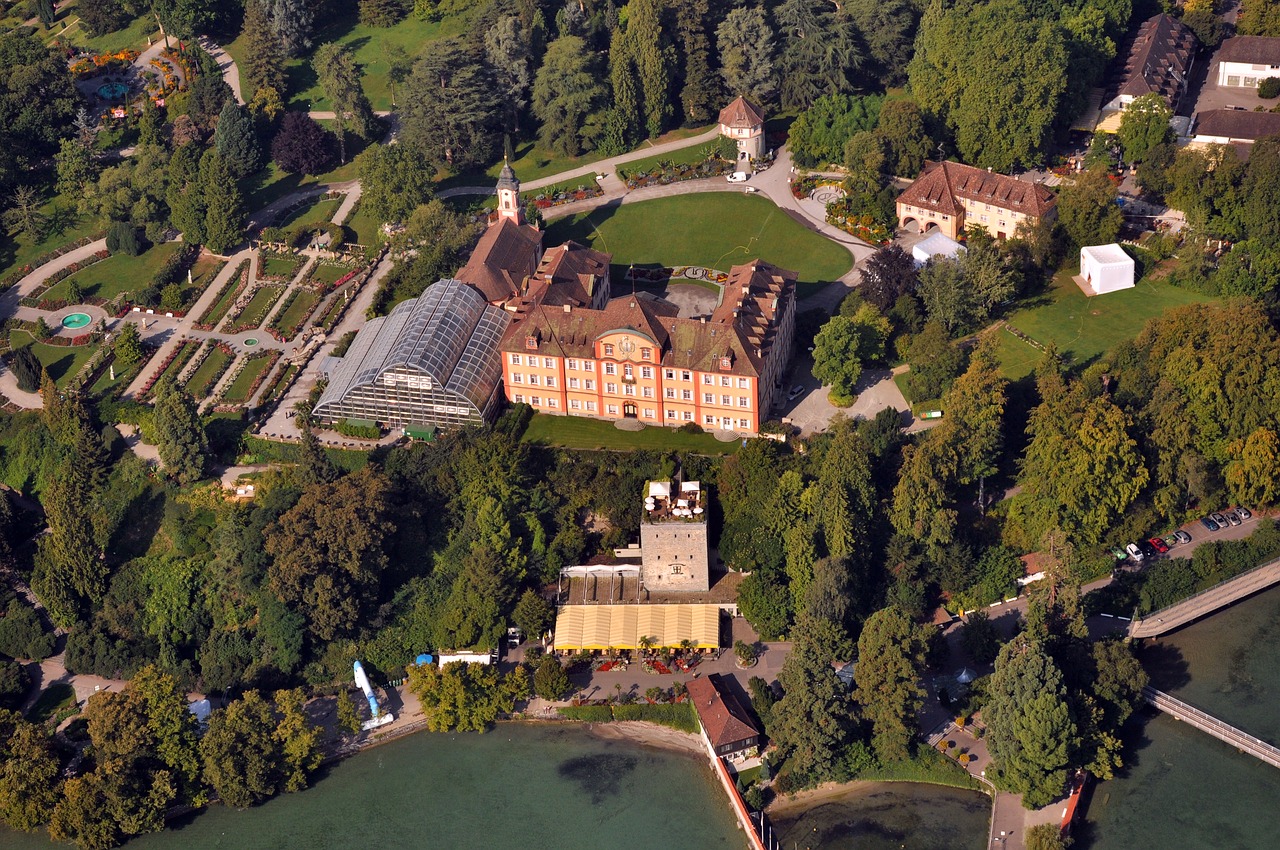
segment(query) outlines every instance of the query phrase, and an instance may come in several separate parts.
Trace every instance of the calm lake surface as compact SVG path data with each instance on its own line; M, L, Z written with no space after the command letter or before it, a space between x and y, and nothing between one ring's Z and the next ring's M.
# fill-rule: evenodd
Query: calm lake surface
M788 850L832 850L847 848L869 850L982 850L987 840L991 808L991 799L979 792L915 783L886 783L852 791L842 797L824 802L794 817L780 816L773 820L782 846Z
M484 735L417 734L344 760L307 791L278 797L253 810L238 812L215 806L167 832L130 841L130 850L208 850L215 847L243 850L320 850L337 847L418 850L425 848L521 848L555 850L614 848L743 848L744 840L705 759L658 751L626 743L601 740L578 728L505 724ZM57 846L45 838L0 831L0 848L7 850L47 850Z
M1185 848L1280 848L1280 771L1235 750L1203 733L1164 715L1146 713L1131 727L1125 774L1094 789L1082 844L1092 850L1131 850L1136 847ZM1144 649L1142 656L1154 685L1258 737L1280 744L1280 590L1272 589L1167 636Z

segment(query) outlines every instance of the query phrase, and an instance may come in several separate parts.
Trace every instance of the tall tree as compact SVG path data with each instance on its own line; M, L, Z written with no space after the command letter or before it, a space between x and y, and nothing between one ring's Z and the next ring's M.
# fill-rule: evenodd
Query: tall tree
M1003 418L1007 380L1002 377L994 341L987 338L980 341L971 356L968 368L951 386L943 401L950 423L956 432L952 442L957 452L957 481L962 484L979 483L979 509L985 511L984 479L998 471L997 465L1003 446Z
M729 96L744 96L758 105L764 106L773 103L777 95L777 77L775 69L775 33L760 6L731 9L716 30L716 45L721 64L721 74Z
M240 242L243 236L244 220L243 199L231 168L216 148L206 151L201 161L200 178L205 210L204 244L215 253L223 253Z
M780 57L782 106L788 109L807 109L824 95L848 94L854 90L850 74L862 65L863 57L858 43L856 30L846 12L837 7L833 10L820 0L784 0L773 12L782 41Z
M918 174L922 169L932 146L932 141L927 135L920 107L914 101L900 99L885 102L881 107L877 129L889 150L889 167L895 176L909 177Z
M35 571L32 583L56 622L69 627L89 605L101 601L106 590L107 569L94 542L89 510L92 499L91 480L77 457L69 455L51 478L42 498L49 530L38 542Z
M168 474L184 485L196 482L203 476L208 448L208 442L194 402L189 393L174 380L165 380L157 387L153 421L153 434L161 462Z
M372 145L355 158L355 162L361 182L361 207L378 222L399 222L407 220L412 211L431 199L435 171L408 145Z
M1125 159L1131 163L1142 163L1147 161L1153 150L1174 140L1174 134L1169 122L1174 114L1161 94L1152 93L1135 98L1122 115L1118 133Z
M284 773L283 789L290 792L301 790L307 787L310 775L320 766L322 759L319 743L322 730L310 722L306 713L306 698L301 688L277 691L274 698L280 720L274 736L280 748Z
M0 188L10 188L20 169L57 152L62 137L67 134L78 107L76 91L64 57L48 48L38 39L21 28L9 28L0 37L0 67L6 69L0 80Z
M627 22L620 39L615 38L610 57L615 81L619 73L630 74L639 82L637 124L642 126L648 137L655 137L665 130L674 112L671 100L671 80L670 69L674 57L662 27L660 0L633 0L628 5Z
M714 69L710 34L707 29L712 22L711 0L688 0L675 5L675 36L679 45L678 54L682 58L680 100L684 123L704 124L715 117L724 101L719 79Z
M484 35L484 48L486 58L502 94L505 114L505 129L512 133L519 133L521 128L520 119L529 105L530 92L534 82L533 58L529 36L516 15L507 15L500 18Z
M214 137L214 147L233 176L238 179L243 178L257 171L262 166L262 152L248 110L233 101L228 101L221 111Z
M902 761L910 757L910 746L917 724L916 716L926 691L920 686L926 647L925 632L897 607L888 607L876 612L865 623L858 641L858 660L853 671L857 687L855 698L860 706L862 715L871 721L873 730L872 746L883 761Z
M868 302L882 312L890 309L900 297L914 292L918 279L913 257L899 245L895 243L877 250L868 258L862 272L862 281L859 291Z
M836 778L836 766L851 737L853 714L846 687L836 675L831 658L822 655L813 641L802 632L798 632L791 652L778 676L785 695L774 707L771 735L775 744L791 764L791 772L802 784L813 785Z
M48 821L59 798L61 766L50 735L41 725L28 722L15 712L0 710L0 820L15 830L32 831Z
M1123 214L1116 203L1118 191L1105 172L1098 167L1079 173L1072 182L1062 187L1059 193L1058 213L1060 221L1067 235L1077 247L1114 243L1123 222Z
M855 24L867 48L868 59L874 64L877 77L886 85L900 85L905 81L908 62L911 58L921 6L911 0L854 0L847 5L848 14Z
M226 805L236 808L247 808L277 793L282 786L281 747L276 735L276 718L270 703L255 690L250 690L239 699L210 715L207 731L199 743L204 762L204 776Z
M271 155L274 162L285 172L308 174L319 174L328 170L336 163L336 141L333 134L323 128L306 113L298 112L287 112L271 144Z
M77 197L89 183L95 182L100 172L100 168L93 155L92 151L77 139L63 139L59 151L55 158L55 164L57 176L56 191L61 194Z
M309 0L261 0L266 16L280 43L289 56L298 56L311 46L315 14L324 7Z
M434 42L432 49L420 56L405 86L405 97L402 117L403 136L439 169L462 169L487 163L497 152L498 137L496 131L500 124L500 110L494 102L492 76L486 64L459 41Z
M170 211L170 219L174 227L182 233L184 241L188 244L202 244L205 240L205 232L207 209L206 200L200 173L201 150L199 145L189 144L177 147L170 158L168 166L169 180L165 198Z
M332 42L321 46L315 53L312 64L327 99L331 102L335 115L335 132L338 138L341 162L346 162L346 135L348 130L365 141L372 139L376 129L376 120L371 106L361 84L361 72L352 52L342 44Z
M533 111L539 122L539 140L544 147L564 156L573 157L593 148L603 132L604 109L608 94L595 59L587 49L584 41L576 36L564 36L550 43L536 78L533 91Z
M285 92L285 49L267 13L267 7L272 4L272 0L250 0L245 6L245 12L241 35L244 45L244 59L240 69L245 90L252 99L259 90L270 89L281 95Z

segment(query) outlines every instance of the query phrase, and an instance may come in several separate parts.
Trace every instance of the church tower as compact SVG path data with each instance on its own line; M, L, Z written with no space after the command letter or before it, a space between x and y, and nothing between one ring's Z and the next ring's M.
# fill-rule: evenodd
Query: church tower
M520 200L520 183L509 163L504 160L504 164L497 182L496 187L498 202L497 208L499 219L509 219L517 225L526 224Z

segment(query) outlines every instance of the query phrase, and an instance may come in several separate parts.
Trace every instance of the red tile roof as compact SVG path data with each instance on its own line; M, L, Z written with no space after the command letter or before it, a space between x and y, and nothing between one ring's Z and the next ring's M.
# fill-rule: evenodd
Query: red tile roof
M720 112L718 122L731 128L740 128L747 129L762 125L765 119L762 110L744 97L739 96Z
M590 305L599 286L607 285L611 255L592 250L572 240L545 252L526 296L532 301L538 301L549 306L561 306L568 303L574 306Z
M1119 52L1103 102L1107 103L1119 95L1137 97L1151 93L1161 94L1171 106L1175 106L1182 91L1199 43L1193 32L1180 21L1165 14L1158 14L1143 22L1132 38Z
M721 684L721 675L711 674L705 678L693 679L686 684L688 694L698 714L702 726L714 749L760 737L761 733L736 697Z
M1224 137L1230 139L1247 139L1252 141L1267 136L1280 134L1280 114L1276 113L1221 109L1200 112L1196 114L1192 132L1192 136Z
M926 162L923 172L898 198L899 202L950 215L961 215L964 209L959 199L967 199L1038 217L1043 215L1056 205L1056 196L1045 186L966 165L949 161L945 162Z
M526 278L536 272L542 241L542 232L530 225L519 225L504 216L485 230L467 262L455 277L479 290L489 303L502 303L520 294Z

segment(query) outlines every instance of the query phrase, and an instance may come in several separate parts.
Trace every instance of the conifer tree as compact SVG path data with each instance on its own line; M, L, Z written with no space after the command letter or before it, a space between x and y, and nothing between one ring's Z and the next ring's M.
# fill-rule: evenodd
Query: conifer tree
M335 115L334 129L338 138L341 161L346 163L346 132L351 132L363 139L368 140L374 136L376 123L373 111L361 85L360 71L351 52L344 46L337 43L328 43L317 50L312 64L326 97L331 101Z
M246 108L228 100L221 111L214 137L214 147L235 178L242 178L257 171L262 166L262 153L252 122Z
M200 181L205 208L205 223L204 244L215 253L223 253L240 241L243 235L244 215L242 197L231 170L216 149L211 149L201 158Z
M261 89L270 88L278 92L285 91L285 75L284 71L285 51L280 38L267 15L264 0L252 0L246 4L242 32L245 48L243 52L245 60L241 69L246 92L252 97Z
M184 485L196 482L203 474L208 448L207 438L193 399L173 378L162 381L157 391L153 420L154 437L161 461L166 471Z

